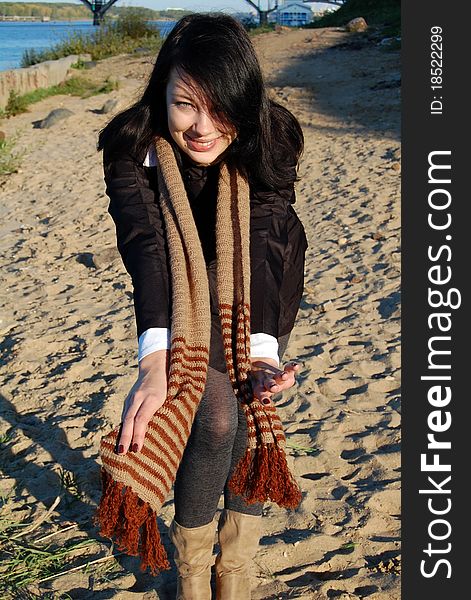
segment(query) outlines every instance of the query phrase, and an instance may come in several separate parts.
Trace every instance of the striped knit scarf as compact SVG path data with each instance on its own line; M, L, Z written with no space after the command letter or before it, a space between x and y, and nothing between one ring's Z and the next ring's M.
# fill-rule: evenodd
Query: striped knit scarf
M163 137L156 140L159 196L169 248L172 291L171 346L167 399L150 421L141 452L118 455L115 450L119 433L119 426L102 438L101 448L103 492L96 518L103 536L114 539L119 549L129 554L140 556L142 571L149 567L153 574L170 567L158 530L156 518L172 487L205 386L208 365L210 332L210 298L206 266L200 241L188 198L172 147ZM245 413L248 427L248 446L229 483L231 490L244 498L248 504L270 500L283 507L295 508L301 500L300 490L288 467L285 453L286 441L282 425L273 404L266 406L253 397L248 376L250 368L250 269L249 246L250 208L248 185L238 172L221 161L218 188L216 224L217 289L226 363L233 390Z

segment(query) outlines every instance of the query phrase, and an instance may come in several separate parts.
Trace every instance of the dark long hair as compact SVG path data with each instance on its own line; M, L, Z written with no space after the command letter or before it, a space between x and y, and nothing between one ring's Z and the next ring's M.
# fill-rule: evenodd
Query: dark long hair
M253 46L243 26L227 14L190 14L179 20L162 45L146 88L141 98L129 108L115 116L100 133L98 149L104 149L109 158L126 150L140 158L144 158L157 134L172 142L167 123L166 90L172 68L189 77L204 93L208 107L214 107L211 114L217 121L231 124L237 129L237 138L224 153L224 159L234 164L247 179L269 189L275 189L297 179L294 168L303 150L304 139L300 125L290 111L268 97L260 66Z

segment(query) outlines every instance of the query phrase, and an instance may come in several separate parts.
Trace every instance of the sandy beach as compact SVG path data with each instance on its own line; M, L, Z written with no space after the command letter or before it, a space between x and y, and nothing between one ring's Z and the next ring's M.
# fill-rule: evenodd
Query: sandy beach
M253 565L253 599L341 599L398 600L400 591L400 53L334 28L265 33L253 39L272 95L297 115L305 133L305 151L300 164L295 209L303 222L309 242L303 300L285 358L303 362L297 386L286 392L278 408L287 434L289 461L304 493L300 508L292 512L266 503L262 540ZM32 106L30 112L4 121L0 127L8 136L16 134L24 156L20 171L1 180L1 253L0 342L3 386L0 395L0 493L3 503L0 532L10 523L35 523L60 496L60 502L35 531L20 538L25 542L54 533L49 542L63 547L80 539L90 544L73 554L64 570L119 552L99 536L91 520L100 495L98 448L101 436L119 422L123 401L137 374L137 348L131 284L116 249L114 227L107 210L100 156L96 151L97 134L111 116L97 112L108 98L118 99L117 111L131 103L141 89L152 66L152 57L140 55L103 60L86 75L100 80L111 74L121 86L109 94L83 99L56 95ZM155 578L140 572L135 558L120 556L32 585L28 598L117 599L174 599L176 569ZM74 114L50 129L35 129L32 124L61 106ZM172 552L166 531L173 517L173 500L169 496L158 524L168 551Z

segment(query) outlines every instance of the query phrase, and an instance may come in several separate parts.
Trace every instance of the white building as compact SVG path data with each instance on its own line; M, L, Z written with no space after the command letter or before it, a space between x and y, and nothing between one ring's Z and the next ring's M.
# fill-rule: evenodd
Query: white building
M276 24L295 27L307 24L307 23L311 22L313 16L313 12L309 6L302 2L294 0L286 0L280 4L278 9L276 12Z

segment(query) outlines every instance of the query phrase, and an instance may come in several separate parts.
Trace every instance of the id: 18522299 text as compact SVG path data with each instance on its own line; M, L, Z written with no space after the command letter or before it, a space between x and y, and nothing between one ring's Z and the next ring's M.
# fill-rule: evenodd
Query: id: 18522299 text
M443 88L443 31L441 26L432 26L430 30L430 85L432 92L432 99L430 105L430 113L433 115L441 115L443 112L443 96L442 92Z

